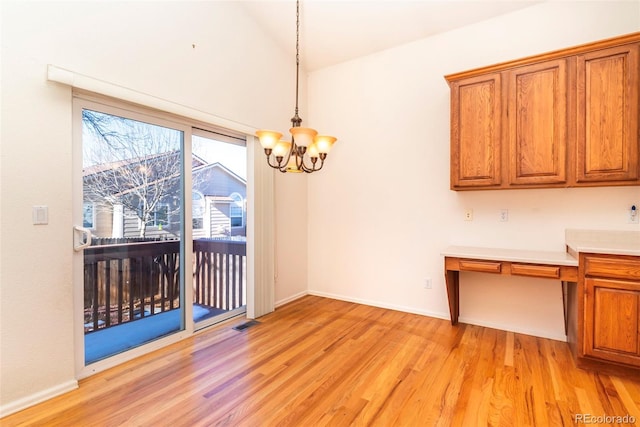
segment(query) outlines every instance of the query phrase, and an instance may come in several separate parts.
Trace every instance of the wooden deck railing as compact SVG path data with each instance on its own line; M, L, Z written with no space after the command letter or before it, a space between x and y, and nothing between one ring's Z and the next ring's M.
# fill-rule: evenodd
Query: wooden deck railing
M244 284L246 275L246 241L227 241L204 239L194 240L194 303L225 310L230 310L240 307L246 303Z
M87 247L84 254L84 283L85 333L175 309L180 307L179 240L111 244ZM246 241L226 241L207 239L199 239L193 241L194 261L193 273L194 295L193 303L199 304L222 310L232 310L245 304L246 252Z

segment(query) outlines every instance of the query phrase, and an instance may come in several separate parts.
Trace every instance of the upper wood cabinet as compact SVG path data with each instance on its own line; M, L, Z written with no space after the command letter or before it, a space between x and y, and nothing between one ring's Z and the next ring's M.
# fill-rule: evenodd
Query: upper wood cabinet
M576 179L577 183L637 181L639 177L638 156L638 132L639 78L640 62L639 58L640 44L636 43L586 53L577 56L577 150Z
M455 190L557 187L607 185L640 185L638 120L639 116L640 32L629 35L446 76L451 89L451 188Z
M568 89L566 60L560 59L516 68L508 71L507 111L508 123L508 151L509 165L508 185L531 184L562 184L566 182L566 159L568 131L567 126Z
M501 79L500 73L495 73L472 78L451 85L452 96L457 102L452 103L451 120L451 152L457 154L451 158L452 165L451 172L451 182L453 187L488 187L500 185L501 181L502 112Z

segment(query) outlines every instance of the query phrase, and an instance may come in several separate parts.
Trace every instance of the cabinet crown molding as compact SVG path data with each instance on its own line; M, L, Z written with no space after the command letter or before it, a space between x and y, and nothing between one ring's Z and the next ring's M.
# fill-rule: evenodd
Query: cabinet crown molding
M460 72L455 73L444 76L448 83L467 78L494 72L498 72L515 67L556 59L577 55L591 51L607 48L640 41L640 32L637 32L579 45L573 47L565 48L508 61Z

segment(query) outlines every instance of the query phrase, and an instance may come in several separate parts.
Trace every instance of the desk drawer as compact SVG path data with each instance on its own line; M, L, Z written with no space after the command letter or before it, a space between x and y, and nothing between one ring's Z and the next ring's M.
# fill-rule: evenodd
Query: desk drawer
M500 262L481 261L471 260L463 260L465 259L459 261L459 267L461 271L469 271L491 273L501 273L501 268L502 266Z
M511 274L516 275L545 278L556 279L560 279L560 267L558 266L543 265L523 264L511 263Z

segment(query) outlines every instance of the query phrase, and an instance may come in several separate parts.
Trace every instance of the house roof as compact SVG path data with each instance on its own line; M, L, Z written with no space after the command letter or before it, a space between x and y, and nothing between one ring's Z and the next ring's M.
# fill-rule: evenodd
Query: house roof
M133 166L145 162L154 161L158 161L163 158L176 157L176 161L179 161L180 152L179 150L169 151L169 152L153 154L142 157L138 157L93 165L83 168L83 176L85 177L102 172L128 166ZM192 167L196 168L207 164L207 162L202 158L192 153Z
M97 165L92 166L83 170L83 179L95 179L100 174L111 174L110 176L117 175L117 169L135 168L149 162L169 162L178 161L180 151L173 151L139 158L130 159ZM216 170L220 170L234 180L246 187L246 180L221 163L220 162L208 163L199 156L192 154L192 173L194 177ZM117 195L123 195L131 192L144 186L153 186L165 181L175 179L179 177L179 173L174 173L161 176L139 185L133 185L123 190L121 186L117 187L122 191L115 191L110 194ZM174 160L169 157L178 157ZM210 197L210 194L204 194Z
M246 180L218 161L213 163L207 164L197 167L193 168L192 173L194 174L199 173L208 169L219 168L225 172L230 175L235 179L246 185Z

